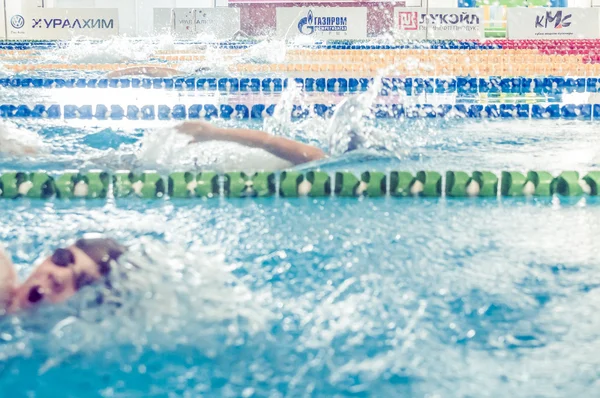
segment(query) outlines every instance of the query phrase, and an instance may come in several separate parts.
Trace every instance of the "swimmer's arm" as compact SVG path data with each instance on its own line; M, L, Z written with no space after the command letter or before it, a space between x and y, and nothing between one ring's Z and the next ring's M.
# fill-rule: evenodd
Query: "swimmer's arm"
M12 155L35 155L38 151L35 147L12 139L4 138L0 135L0 154L5 153Z
M14 266L9 258L0 246L0 311L2 310L6 311L10 305L11 300L14 294L16 288L17 278Z
M108 78L117 78L127 76L139 76L141 75L160 78L161 77L171 77L180 73L178 70L171 68L165 67L161 67L148 66L144 67L134 67L126 68L110 72L107 75Z
M321 149L315 147L282 137L274 136L262 131L243 129L221 128L202 122L187 122L178 127L179 131L194 137L193 142L213 141L211 140L234 142L250 147L262 149L276 156L286 160L296 165L312 161L323 159L325 155Z

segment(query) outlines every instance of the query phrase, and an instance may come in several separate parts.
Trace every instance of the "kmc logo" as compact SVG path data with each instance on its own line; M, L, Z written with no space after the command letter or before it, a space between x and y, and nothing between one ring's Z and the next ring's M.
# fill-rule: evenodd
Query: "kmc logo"
M16 29L20 29L24 27L25 21L24 17L20 15L14 15L11 19L11 23L12 27Z
M568 14L564 15L562 11L557 11L555 14L551 11L546 11L545 15L536 16L535 23L535 28L549 28L560 29L568 27L571 25L572 14Z

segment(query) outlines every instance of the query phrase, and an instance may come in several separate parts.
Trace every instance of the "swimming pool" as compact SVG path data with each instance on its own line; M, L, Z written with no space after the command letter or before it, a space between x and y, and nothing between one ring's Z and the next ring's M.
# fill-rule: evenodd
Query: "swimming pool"
M143 269L132 276L120 307L93 305L94 290L85 292L64 306L44 308L28 316L6 317L0 320L0 391L7 396L406 396L543 396L590 395L597 390L598 361L593 354L599 341L595 314L600 278L597 246L599 206L594 196L570 198L297 198L143 200L132 198L85 201L0 200L0 238L25 277L37 259L82 232L103 232L131 245ZM418 170L590 170L598 167L597 122L577 120L451 120L427 119L376 119L364 149L344 155L330 143L326 125L317 119L284 123L279 133L330 149L335 156L316 165L325 171ZM31 130L43 137L43 153L35 158L2 158L0 170L131 169L179 170L201 168L204 158L167 133L174 121L52 120L14 119L5 126L16 135ZM216 123L259 128L265 121L220 121ZM23 95L12 90L1 93L9 97Z

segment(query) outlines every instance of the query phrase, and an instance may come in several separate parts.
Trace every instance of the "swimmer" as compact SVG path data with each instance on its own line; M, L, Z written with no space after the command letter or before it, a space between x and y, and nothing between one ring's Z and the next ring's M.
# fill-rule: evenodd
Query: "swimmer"
M176 129L180 133L188 135L192 137L190 144L212 141L216 141L231 142L243 145L247 147L261 149L293 165L297 165L313 161L320 160L326 157L325 153L319 148L282 137L274 136L268 133L261 131L245 129L229 128L221 128L205 122L199 121L193 121L180 124Z
M116 260L125 253L126 249L110 238L86 238L78 240L69 247L56 249L53 254L40 263L25 282L18 285L14 265L0 247L0 312L2 308L6 313L13 313L33 308L43 303L57 304L65 301L76 294L83 287L106 281Z
M130 76L143 76L157 78L164 78L178 76L188 76L189 73L172 68L157 66L145 66L143 67L130 67L110 72L107 75L108 78L118 78ZM194 73L200 73L209 71L211 68L203 67L195 69Z
M319 148L286 138L272 135L266 132L246 129L222 128L203 121L189 121L179 125L174 129L179 133L193 137L189 144L216 141L236 143L246 147L260 149L274 156L278 162L274 169L281 169L325 158L325 153ZM36 148L25 144L21 144L8 138L3 138L0 134L0 153L17 154L24 154L29 155L36 153ZM270 167L263 163L261 167Z

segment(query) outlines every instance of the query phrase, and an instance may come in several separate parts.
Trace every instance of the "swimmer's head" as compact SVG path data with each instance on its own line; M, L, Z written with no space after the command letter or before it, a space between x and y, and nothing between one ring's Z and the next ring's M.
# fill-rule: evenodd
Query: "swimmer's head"
M115 261L125 252L126 248L109 238L98 238L94 239L80 239L69 247L56 249L53 254L40 263L27 280L15 290L9 310L13 312L22 309L31 308L42 303L59 303L65 301L82 288L95 283L108 276Z
M351 130L348 134L350 138L350 139L348 143L347 148L344 152L348 152L356 150L363 146L364 142L363 138L355 131Z

